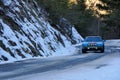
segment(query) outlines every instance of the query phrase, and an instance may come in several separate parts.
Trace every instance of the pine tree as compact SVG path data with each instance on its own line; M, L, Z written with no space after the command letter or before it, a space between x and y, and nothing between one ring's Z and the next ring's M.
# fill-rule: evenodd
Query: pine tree
M96 6L100 9L103 10L104 10L110 13L106 15L102 15L100 16L104 18L104 21L107 25L108 26L112 29L110 30L114 30L112 31L115 32L118 36L119 39L120 37L120 21L119 23L120 19L120 0L99 0L104 4L106 5L100 5L100 4Z
M87 28L91 26L88 25L91 23L92 19L92 14L90 13L93 13L89 10L86 10L85 1L86 0L75 0L78 2L74 3L70 3L69 1L71 0L38 0L39 3L41 7L42 7L51 15L49 16L52 21L52 24L57 24L59 23L59 19L61 18L65 18L73 24L77 28L78 32L82 34L82 36L86 36L88 33L88 32Z
M67 19L71 21L72 24L74 24L77 30L81 35L85 37L85 36L89 34L88 28L90 27L89 24L90 26L93 17L90 10L86 10L85 0L78 0L77 4L71 4L71 8L70 6L69 12L67 16Z
M41 6L47 11L48 11L49 14L50 12L50 18L54 21L52 22L58 23L60 17L62 17L66 15L67 13L69 0L38 0L38 1L40 5Z

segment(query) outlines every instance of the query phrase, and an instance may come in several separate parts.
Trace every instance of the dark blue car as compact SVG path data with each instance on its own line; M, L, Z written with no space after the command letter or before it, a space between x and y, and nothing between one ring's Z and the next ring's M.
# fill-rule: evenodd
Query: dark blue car
M82 43L82 53L86 53L88 51L100 51L102 54L104 51L104 40L99 36L87 36L83 42Z

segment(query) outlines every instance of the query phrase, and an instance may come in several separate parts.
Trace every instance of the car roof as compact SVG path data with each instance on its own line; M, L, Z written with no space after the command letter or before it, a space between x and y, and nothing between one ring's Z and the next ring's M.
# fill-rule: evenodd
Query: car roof
M102 37L100 36L86 36L86 38L89 37Z
M102 37L100 36L85 36L88 37Z

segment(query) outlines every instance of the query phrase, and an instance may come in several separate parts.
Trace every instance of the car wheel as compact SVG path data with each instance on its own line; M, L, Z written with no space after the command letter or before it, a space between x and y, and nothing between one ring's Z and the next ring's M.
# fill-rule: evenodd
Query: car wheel
M104 53L104 49L105 48L101 49L101 53Z
M87 53L85 52L87 51L82 49L82 53Z

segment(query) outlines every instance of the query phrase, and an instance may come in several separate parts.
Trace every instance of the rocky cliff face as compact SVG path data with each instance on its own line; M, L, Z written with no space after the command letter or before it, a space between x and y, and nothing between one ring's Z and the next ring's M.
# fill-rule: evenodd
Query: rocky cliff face
M0 61L14 60L19 59L31 57L33 57L48 56L56 54L62 49L66 47L72 45L72 42L79 43L81 39L81 37L77 32L74 27L71 27L71 37L68 35L67 37L67 31L69 30L65 30L66 34L65 36L61 31L60 31L51 26L46 17L46 15L47 13L40 8L35 1L36 0L0 0ZM63 28L59 27L60 30L63 30L61 29Z

